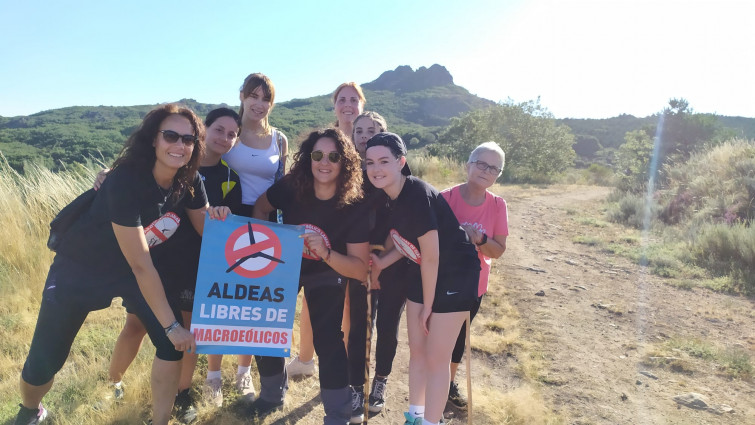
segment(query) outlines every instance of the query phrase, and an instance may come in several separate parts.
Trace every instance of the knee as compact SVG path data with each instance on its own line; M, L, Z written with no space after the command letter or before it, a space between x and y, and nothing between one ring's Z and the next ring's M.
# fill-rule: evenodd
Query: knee
M126 322L120 334L120 338L139 339L143 338L146 334L146 330L142 324L137 318L133 320L129 319Z

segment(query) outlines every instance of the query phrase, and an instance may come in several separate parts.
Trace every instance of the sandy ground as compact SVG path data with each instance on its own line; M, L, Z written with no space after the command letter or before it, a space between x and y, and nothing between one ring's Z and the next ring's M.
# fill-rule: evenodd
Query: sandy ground
M681 349L660 359L648 360L661 347L667 347L670 340L699 340L710 346L743 350L755 359L755 318L752 299L718 293L705 289L680 289L669 280L652 275L638 265L592 246L573 242L576 236L596 236L604 240L619 239L627 230L617 226L595 227L578 218L593 217L602 220L601 203L609 193L609 188L581 186L554 186L542 188L497 187L493 188L508 201L510 216L510 234L507 252L495 264L491 282L519 312L520 339L543 360L535 384L542 395L547 409L565 424L755 424L755 386L750 382L728 378L715 361L696 357ZM474 353L473 374L475 392L495 388L504 393L514 390L526 380L516 373L517 348L515 343L510 352L494 356ZM387 407L382 413L369 419L370 424L402 424L408 401L407 373L408 355L406 332L403 323L398 352L389 384ZM264 423L285 424L294 423L311 424L323 423L315 377L292 383L290 398L283 413L269 419ZM701 394L711 407L729 406L734 412L719 414L678 405L672 397L691 392ZM464 385L466 373L463 365L457 381ZM484 299L481 311L496 308ZM462 413L452 423L467 423ZM473 338L480 329L473 325ZM296 406L293 398L304 401Z

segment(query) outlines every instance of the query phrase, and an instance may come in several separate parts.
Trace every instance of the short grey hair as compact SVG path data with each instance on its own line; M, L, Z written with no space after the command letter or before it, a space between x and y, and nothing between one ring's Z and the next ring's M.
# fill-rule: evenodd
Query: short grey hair
M477 161L480 155L485 152L491 152L495 153L500 156L501 162L501 168L503 169L505 162L505 154L501 147L495 142L490 141L481 144L476 147L471 153L469 157L468 163L472 163Z

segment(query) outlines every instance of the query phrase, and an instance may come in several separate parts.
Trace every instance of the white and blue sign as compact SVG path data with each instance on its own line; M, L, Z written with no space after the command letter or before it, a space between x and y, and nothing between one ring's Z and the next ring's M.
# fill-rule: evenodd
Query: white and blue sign
M191 329L195 337L198 353L213 354L250 354L289 358L303 246L303 241L299 236L305 232L302 226L284 225L230 214L225 221L205 219L195 295Z

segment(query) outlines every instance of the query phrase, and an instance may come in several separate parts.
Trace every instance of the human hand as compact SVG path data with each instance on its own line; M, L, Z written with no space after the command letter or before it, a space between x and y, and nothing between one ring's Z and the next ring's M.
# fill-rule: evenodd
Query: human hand
M231 214L230 208L226 206L212 206L208 208L209 218L212 219L218 219L224 221L227 217L227 216Z
M320 234L313 232L307 232L299 236L304 239L305 245L304 249L309 249L310 253L311 253L322 259L326 259L328 252L328 248L323 238Z
M379 282L379 277L381 270L373 267L373 261L371 258L368 265L368 289L371 290L375 289L377 290L381 289L380 280ZM373 255L375 254L370 254Z
M422 325L423 330L426 336L429 335L429 319L432 313L432 306L425 303L420 313L420 321Z
M95 180L93 184L93 187L95 191L99 190L99 189L106 178L108 173L110 172L110 168L106 168L99 171L95 178Z
M179 326L167 334L169 339L174 346L177 351L182 351L196 352L196 343L193 335L190 331L183 327Z
M471 243L477 244L481 242L482 240L482 232L475 228L474 226L470 225L461 225L461 226L465 231L467 234L469 239Z

